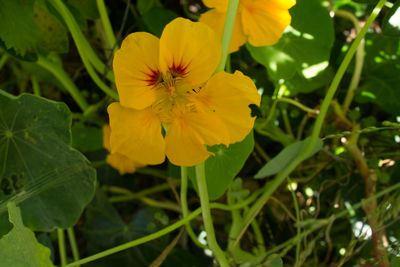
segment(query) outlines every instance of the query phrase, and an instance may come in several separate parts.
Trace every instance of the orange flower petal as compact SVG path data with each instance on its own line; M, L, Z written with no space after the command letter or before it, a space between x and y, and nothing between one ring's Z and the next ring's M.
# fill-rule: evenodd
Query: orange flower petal
M260 105L261 98L253 82L249 77L245 76L237 70L233 75L225 72L220 72L214 75L207 83L198 94L198 99L218 116L227 128L230 136L230 143L239 142L245 138L253 127L254 123L255 117L251 117L251 110L249 107L250 104Z
M115 169L119 171L120 175L123 175L127 173L134 173L138 167L144 167L144 165L139 163L137 163L129 158L121 154L117 153L111 153L113 154L108 154L106 158L106 162Z
M281 37L283 32L288 25L290 25L291 19L288 9L295 4L295 0L257 0L253 1L243 1L242 16L243 31L248 37L248 42L254 46L265 46L275 44Z
M103 146L106 150L110 152L111 151L110 140L111 129L109 125L104 125L102 129L103 137Z
M217 35L222 38L224 23L225 23L226 13L219 12L217 9L213 9L201 14L199 21L209 25L212 29L216 31ZM237 52L241 46L246 43L246 37L242 29L241 13L237 13L237 17L236 17L229 50L229 53Z
M208 158L211 153L207 151L204 145L229 144L229 136L227 130L217 116L211 113L186 113L181 116L176 118L169 127L167 136L166 137L166 153L168 158L173 164L181 166L193 166L198 164Z
M172 71L178 74L178 77L192 85L199 85L205 82L212 74L215 70L219 62L221 54L221 45L219 39L213 30L204 24L181 18L177 18L170 23L165 27L160 40L160 65L162 72Z
M204 5L210 8L214 8L218 10L218 11L225 12L227 11L227 9L229 1L227 0L203 0Z
M156 93L154 89L154 85L159 77L160 74L158 65L159 57L159 39L151 34L143 32L139 32L131 34L125 38L121 46L121 49L116 52L114 57L113 66L116 82L117 89L120 97L121 105L131 108L139 109L143 109L151 105L156 99Z
M108 111L110 120L111 134L110 140L111 148L111 153L119 153L137 162L148 164L161 164L165 159L164 151L165 145L161 130L161 122L157 116L151 108L147 108L143 110L136 110L124 107L118 103L114 102L108 107Z

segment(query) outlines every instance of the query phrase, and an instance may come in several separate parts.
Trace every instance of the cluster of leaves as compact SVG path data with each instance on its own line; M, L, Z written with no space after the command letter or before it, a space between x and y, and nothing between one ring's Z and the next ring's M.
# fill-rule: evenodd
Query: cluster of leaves
M400 171L400 103L399 79L400 63L400 1L389 1L366 36L360 49L362 54L347 69L324 123L320 139L308 157L273 194L243 235L239 235L248 210L260 193L268 189L268 183L298 155L308 142L319 107L337 70L356 35L356 28L349 16L362 25L378 0L335 0L330 2L318 0L299 0L291 10L292 22L277 44L266 47L253 47L248 44L230 57L231 70L239 69L254 80L263 98L261 107L252 111L258 116L254 130L245 140L229 147L217 146L209 148L215 155L205 162L207 183L210 199L229 206L244 203L239 210L224 211L212 210L218 242L231 253L233 266L282 266L283 262L289 266L348 266L377 263L374 236L378 232L386 238L384 263L391 262L391 266L400 266L399 191L391 191L375 202L372 211L359 203L385 189L398 188ZM10 266L51 266L62 262L57 246L57 229L75 228L78 248L82 258L155 232L180 219L181 210L176 188L179 184L180 170L171 164L142 168L135 173L122 176L104 162L107 152L103 147L101 127L107 123L106 108L114 96L107 94L107 88L115 89L110 68L113 48L108 42L104 22L100 18L99 5L104 1L52 0L0 0L0 167L0 262ZM118 41L130 32L147 31L159 36L166 23L179 16L195 19L206 9L200 1L121 0L107 2L108 13ZM212 260L204 249L196 246L184 233L178 242L174 231L157 239L88 264L98 266L212 266ZM188 193L189 206L193 210L199 206L196 190L194 168L189 168L187 172L193 184ZM348 89L358 76L355 93L348 111L343 111L343 104L348 94ZM195 233L202 237L203 226L200 219L190 222ZM374 183L364 177L360 161L365 163Z

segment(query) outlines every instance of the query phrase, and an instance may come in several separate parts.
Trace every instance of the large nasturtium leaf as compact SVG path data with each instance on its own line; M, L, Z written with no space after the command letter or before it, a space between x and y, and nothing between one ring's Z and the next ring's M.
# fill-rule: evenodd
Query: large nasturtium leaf
M21 267L35 267L39 266L44 267L50 267L54 266L50 259L50 249L38 242L33 232L28 228L24 226L21 215L20 209L16 206L14 202L8 202L9 221L13 224L12 230L0 239L0 266Z
M271 46L259 47L254 47L247 43L247 48L255 60L266 67L269 75L272 80L276 82L282 79L287 80L294 78L299 79L298 75L305 80L311 80L318 75L323 73L327 67L330 55L330 51L333 45L334 37L333 23L328 11L322 4L321 0L299 0L294 7L289 10L292 17L292 23L285 31L282 37L277 44ZM295 88L295 82L292 87L292 84L287 85L288 89ZM325 79L328 83L330 79ZM303 87L307 89L307 85Z
M23 219L26 226L33 230L50 231L56 227L65 228L74 225L80 216L85 206L89 203L93 196L95 187L95 170L89 166L86 158L79 152L71 148L71 113L65 104L26 94L14 98L0 89L0 179L1 183L0 192L0 220L7 216L6 203L11 200L16 202L20 206ZM0 228L0 232L5 230Z
M398 74L400 71L400 51L398 51L398 45L399 43L397 39L376 34L369 34L366 38L366 54L363 75L365 78L358 91L356 98L356 102L372 102L378 105L383 110L394 115L400 115L400 89L399 91L400 77Z
M210 156L205 162L205 172L208 191L210 200L214 200L223 195L237 174L239 173L254 147L254 137L252 131L243 141L230 145L228 148L223 145L218 145L207 148L212 152L216 155L214 156ZM194 187L197 188L195 171L195 167L190 167L188 170L188 175L191 180Z
M0 27L0 38L6 49L20 56L23 56L28 53L35 53L39 51L53 51L63 53L68 52L68 38L67 31L63 24L49 11L44 0L0 0L0 16L1 20Z

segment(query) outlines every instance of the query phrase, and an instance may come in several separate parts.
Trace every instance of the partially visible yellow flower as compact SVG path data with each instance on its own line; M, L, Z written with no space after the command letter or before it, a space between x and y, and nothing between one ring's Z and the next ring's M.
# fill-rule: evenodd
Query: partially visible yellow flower
M192 166L200 163L213 154L207 150L205 145L230 144L243 140L253 127L255 118L251 117L250 104L260 105L260 97L252 80L238 71L233 74L222 72L213 75L221 57L221 43L215 32L205 24L177 18L166 26L160 39L148 33L142 32L130 34L123 42L120 50L116 52L113 63L117 88L121 102L112 103L108 108L111 130L110 144L112 153L118 153L147 164L161 164L165 159L165 154L173 164L183 166Z
M119 171L120 175L122 175L128 173L132 173L136 171L136 168L140 167L144 167L145 165L138 163L123 155L118 153L109 153L106 158L106 162L111 166ZM102 131L103 129L103 145L106 150L110 152L111 151L110 142L110 138L111 130L109 125L104 125Z
M236 51L244 44L248 41L252 46L265 46L275 44L281 37L284 30L291 23L291 17L288 10L297 2L294 0L240 0L232 36L229 52L231 53ZM200 22L206 23L211 27L221 36L223 29L229 0L203 0L204 4L208 7L212 9L204 13L200 16Z

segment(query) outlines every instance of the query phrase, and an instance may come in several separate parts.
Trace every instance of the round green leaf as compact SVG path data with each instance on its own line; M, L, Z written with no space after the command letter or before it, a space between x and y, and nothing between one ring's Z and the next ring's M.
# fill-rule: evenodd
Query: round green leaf
M95 185L95 170L89 166L85 157L79 152L71 148L71 136L70 132L71 118L71 113L65 104L47 100L43 98L25 94L18 97L13 97L0 90L0 179L3 185L0 189L0 218L6 216L6 203L12 199L20 206L25 225L33 230L50 231L57 227L66 228L74 225L80 216L84 208L93 197Z
M8 206L9 214L9 220L13 225L13 229L7 234L0 239L0 254L1 266L20 267L35 267L39 266L44 267L50 267L54 266L50 259L50 249L39 243L36 238L34 233L30 229L25 227L22 220L20 209L16 206L14 202L9 202Z
M67 31L63 24L49 11L44 0L0 0L0 16L1 20L0 27L0 38L4 43L6 49L14 52L23 58L28 53L36 53L40 51L48 52L49 51L64 53L68 51L68 38Z
M217 199L223 195L237 174L239 173L254 147L254 137L252 131L243 141L230 145L228 148L223 145L218 145L207 148L212 152L216 155L214 156L210 156L205 162L205 171L209 197L212 200ZM195 188L197 189L197 185L195 175L195 168L191 166L188 170L188 174Z
M321 0L299 0L294 7L289 10L292 17L292 24L286 29L278 43L272 46L258 47L254 47L249 44L246 46L252 56L256 61L265 66L271 79L276 82L281 80L300 79L311 84L303 86L304 91L291 85L294 83L285 84L291 95L298 93L297 91L306 93L316 89L314 80L319 75L323 74L329 64L330 52L333 45L334 37L333 23L328 11L322 4ZM324 77L323 81L328 84L329 80ZM291 92L296 88L297 92Z

